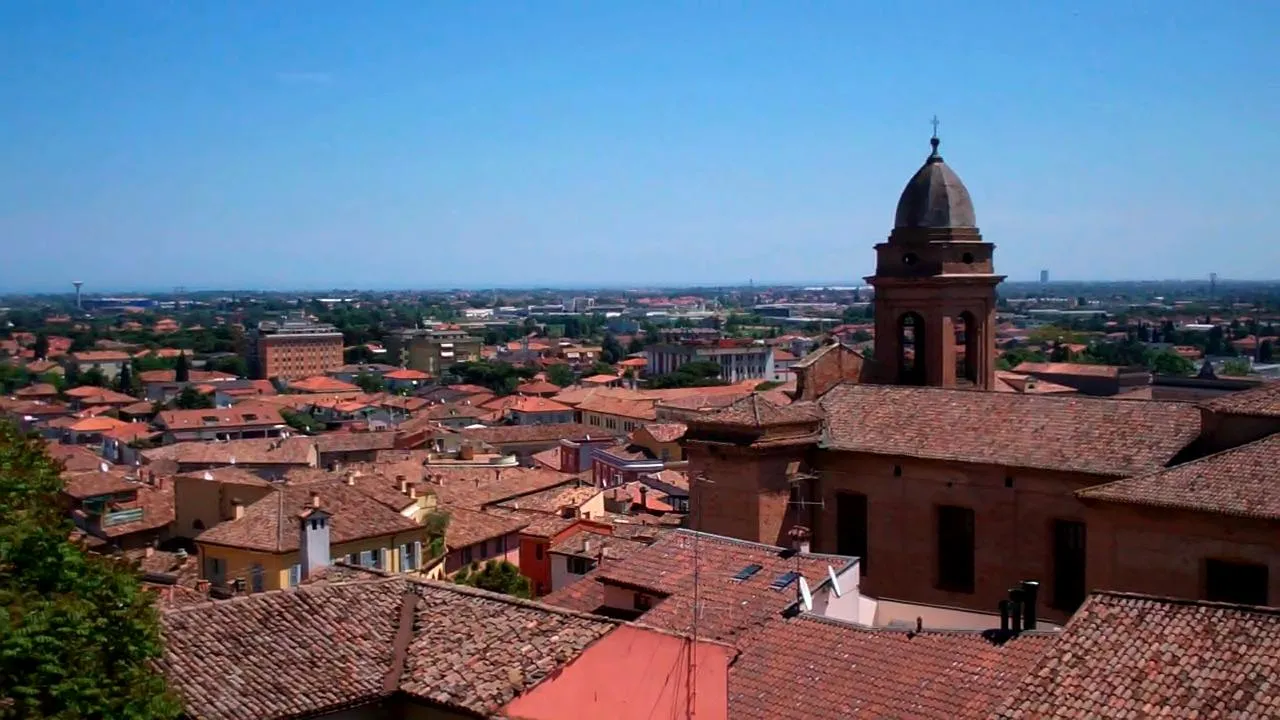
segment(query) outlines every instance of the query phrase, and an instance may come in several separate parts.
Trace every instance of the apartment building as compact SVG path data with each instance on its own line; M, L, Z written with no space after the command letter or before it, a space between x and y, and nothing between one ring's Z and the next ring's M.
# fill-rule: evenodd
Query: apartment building
M342 334L334 326L291 317L282 322L264 321L250 334L247 359L254 377L293 380L321 375L344 365Z
M720 379L730 383L736 383L748 380L772 381L775 377L773 348L750 340L730 339L713 340L691 340L655 344L646 349L646 374L659 375L674 372L687 363L697 361L707 361L717 363L721 368Z
M437 378L455 363L480 360L483 342L482 338L470 336L465 330L443 329L406 329L390 334L386 340L387 352L391 363L429 374Z

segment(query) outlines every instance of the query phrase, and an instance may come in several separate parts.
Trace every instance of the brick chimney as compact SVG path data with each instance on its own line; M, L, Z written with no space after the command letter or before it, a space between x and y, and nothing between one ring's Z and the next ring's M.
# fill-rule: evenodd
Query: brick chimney
M798 553L810 553L810 542L811 534L808 528L803 526L797 525L792 528L788 533L793 543L793 547Z
M231 502L232 508L232 520L241 520L244 516L245 510L245 506L242 500L238 498L233 498Z

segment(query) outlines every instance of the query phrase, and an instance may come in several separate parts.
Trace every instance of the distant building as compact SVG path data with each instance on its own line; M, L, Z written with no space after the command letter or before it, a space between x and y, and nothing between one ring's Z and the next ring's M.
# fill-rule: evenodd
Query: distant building
M1040 272L1040 284L1047 284L1049 281L1049 270L1043 268Z
M456 363L480 360L483 342L482 338L471 336L464 330L406 329L390 334L386 339L388 358L391 363L427 373L437 378Z
M331 325L291 318L282 322L264 321L250 334L247 360L255 377L293 380L320 375L344 365L342 333Z
M721 366L720 379L730 383L737 383L746 380L774 380L774 348L749 341L723 339L715 341L687 341L679 343L662 343L649 346L646 350L647 372L653 376L674 372L687 363L695 361L715 362Z

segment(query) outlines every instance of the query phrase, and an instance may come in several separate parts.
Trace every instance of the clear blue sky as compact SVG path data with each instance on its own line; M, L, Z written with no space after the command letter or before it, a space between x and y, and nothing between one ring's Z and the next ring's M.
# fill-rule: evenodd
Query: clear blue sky
M59 290L82 278L87 289L404 287L837 281L859 278L873 269L872 245L887 236L898 193L928 152L929 117L940 116L943 155L967 183L1000 272L1031 280L1043 266L1057 279L1280 276L1280 44L1280 2L744 2L319 2L204 2L11 0L0 4L0 291Z

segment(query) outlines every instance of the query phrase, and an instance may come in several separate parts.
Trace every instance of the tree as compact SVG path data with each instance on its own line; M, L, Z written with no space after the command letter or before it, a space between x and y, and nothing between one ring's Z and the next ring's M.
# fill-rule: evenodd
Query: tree
M348 364L366 364L374 362L374 353L364 344L346 348L344 351L344 362Z
M1227 359L1220 368L1219 373L1224 376L1228 376L1241 377L1249 375L1251 371L1251 366L1250 362L1247 358L1233 357Z
M602 342L602 358L606 363L613 364L618 362L625 358L625 352L615 336L611 333L606 333Z
M134 392L134 378L130 364L125 363L122 367L116 379L117 388L120 392L128 394Z
M0 546L0 602L7 612L0 613L0 675L5 681L0 717L38 720L58 718L126 718L130 720L168 720L178 717L182 707L152 663L160 657L163 649L152 593L142 589L137 571L118 559L86 552L69 539L73 526L60 508L58 494L63 484L56 463L46 454L40 441L24 437L9 423L0 423Z
M210 396L200 392L191 386L187 386L177 395L174 401L175 407L179 409L200 409L213 408L214 404L213 400Z
M79 384L80 374L77 362L70 362L65 366L64 375L65 387L74 387Z
M445 538L450 516L445 512L430 512L423 520L423 525L429 539L428 546L429 559L433 559L443 556L447 549L445 545Z
M36 360L43 360L47 359L49 348L49 341L47 335L41 333L36 338L33 350Z
M311 434L322 432L326 429L324 424L308 413L297 411L287 408L282 408L280 411L281 416L289 426L303 433Z
M548 381L560 387L565 387L574 383L574 374L567 364L556 364L548 367L547 372Z
M509 562L490 559L480 570L478 564L462 570L455 578L457 583L521 598L532 598L532 590L530 580L521 574L516 566Z
M629 355L643 352L645 347L644 342L637 336L633 336L627 346L627 352Z
M1273 344L1271 340L1263 340L1259 346L1258 351L1258 361L1262 363L1269 363L1273 362L1273 354L1274 356Z
M1170 350L1163 350L1151 353L1148 365L1153 372L1166 375L1188 376L1196 372L1196 366L1189 360Z
M78 385L87 386L106 387L109 382L104 372L99 367L95 366L79 375Z
M210 361L205 365L207 370L222 372L235 375L239 377L247 377L249 373L247 364L244 358L238 355L234 355L217 358Z
M178 382L189 382L189 368L186 353L182 352L178 356L175 367L175 380Z
M592 366L587 374L592 375L616 375L617 373L616 368L607 363L596 361Z
M710 386L727 384L718 377L722 369L718 363L707 361L692 361L681 366L674 372L652 378L649 382L649 387L656 389Z
M371 394L381 392L385 389L385 385L382 379L366 372L360 372L354 380L354 384L358 386L365 392Z

